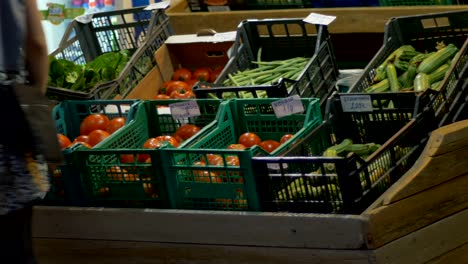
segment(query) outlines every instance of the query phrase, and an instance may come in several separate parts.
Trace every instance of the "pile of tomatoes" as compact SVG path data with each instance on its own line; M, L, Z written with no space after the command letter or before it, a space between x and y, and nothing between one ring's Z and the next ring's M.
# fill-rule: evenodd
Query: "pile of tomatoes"
M172 76L172 79L163 83L158 95L154 96L153 99L191 99L196 97L192 90L193 86L199 81L208 82L214 82L217 78L221 72L223 68L220 67L213 69L209 67L200 67L192 72L186 68L180 68L175 70Z
M238 144L232 144L228 146L228 149L243 149L252 147L256 145L263 149L267 152L270 153L275 150L282 144L289 140L290 139L295 135L291 134L286 134L281 137L280 141L272 140L271 139L263 140L256 134L251 132L246 132L240 136L238 140Z
M143 149L153 149L160 148L167 145L170 145L174 147L178 147L181 143L198 133L201 129L200 127L192 124L183 124L171 135L162 135L155 137L150 138L145 141L142 146ZM131 154L124 154L120 156L121 163L131 163L135 162L135 157ZM137 154L137 161L142 162L151 163L150 154Z
M62 150L69 147L73 146L76 144L81 144L89 148L93 147L125 125L126 119L125 117L116 117L110 120L106 115L98 113L94 113L89 115L84 118L80 124L80 135L72 141L65 135L60 133L57 136Z
M263 140L256 134L251 132L247 132L239 136L238 143L234 143L227 146L227 149L238 150L244 150L257 145L269 153L270 153L294 136L293 134L286 134L281 137L280 141L270 140ZM240 164L238 156L232 155L228 155L225 157L219 154L208 154L200 160L193 163L194 166L205 166L209 165L214 166L240 166ZM224 172L219 172L204 170L194 170L192 173L196 182L219 183L227 182L227 178L222 177ZM231 177L231 182L236 183L243 183L242 177Z

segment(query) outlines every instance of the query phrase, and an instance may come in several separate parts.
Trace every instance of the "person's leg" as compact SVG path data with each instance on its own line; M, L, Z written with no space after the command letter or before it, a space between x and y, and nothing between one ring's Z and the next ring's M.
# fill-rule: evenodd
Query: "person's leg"
M33 252L32 243L31 223L32 217L32 206L28 205L25 208L8 213L10 214L0 216L0 255L1 263L10 264L32 264L36 263Z

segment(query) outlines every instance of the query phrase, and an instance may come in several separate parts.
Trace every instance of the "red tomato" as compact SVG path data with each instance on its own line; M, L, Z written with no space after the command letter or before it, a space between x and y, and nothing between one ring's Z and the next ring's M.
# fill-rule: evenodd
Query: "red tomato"
M193 88L198 81L198 79L191 79L185 82L190 86L188 87Z
M162 135L164 136L159 136L155 138L158 141L162 142L166 142L170 144L175 147L178 147L179 145L179 141L178 143L177 139L172 136L168 135Z
M88 135L89 137L89 145L94 146L106 138L110 135L109 133L103 130L99 129L93 131Z
M227 146L227 149L231 149L242 150L246 149L246 147L244 145L240 144L231 144Z
M168 80L170 81L163 82L163 83L160 89L159 88L158 94L165 94L167 93L167 89L169 85L173 82L175 81L171 80Z
M215 82L218 77L222 71L223 69L223 67L217 67L217 68L213 70L210 76L209 82Z
M89 144L85 142L74 141L70 146L71 147L73 147L77 145L81 145L88 148L92 148L93 147Z
M240 162L238 156L227 156L226 158L226 162L228 166L240 166Z
M110 134L114 133L116 131L125 125L126 119L125 117L116 117L109 121L108 125L106 127L106 131Z
M184 141L181 137L174 133L172 136L180 143Z
M194 99L196 98L195 94L191 91L181 90L177 90L179 91L173 91L170 96L171 98L176 99Z
M203 67L196 69L193 74L193 79L195 79L201 81L209 81L210 79L211 69L207 67Z
M183 140L187 140L188 139L200 131L200 127L197 126L192 124L185 124L181 126L176 130L175 135L179 137Z
M80 142L89 143L89 136L87 135L81 135L77 137L76 137L73 142Z
M108 117L102 114L94 113L96 114L91 114L86 117L85 118L81 123L80 126L80 134L83 135L87 135L91 132L98 129L103 130L105 130L107 125L109 121Z
M177 81L186 81L191 79L192 78L192 74L191 71L185 68L180 68L176 70L175 70L172 76L172 80Z
M182 81L174 81L168 87L167 86L166 95L172 96L170 95L175 91L191 91L191 88L186 82Z
M160 94L153 96L152 100L153 99L158 100L164 100L171 99L170 96L169 96L165 94Z
M135 161L134 156L135 155L129 154L122 154L121 153L120 158L121 163L133 163Z
M164 145L161 141L156 139L157 138L149 138L149 139L145 141L142 147L145 149L153 149L161 147ZM138 157L138 161L141 162L146 162L149 158L150 160L150 155L148 154L139 154Z
M280 143L278 141L272 140L264 140L266 141L262 141L259 145L260 147L269 153L270 153L280 146Z
M280 144L282 144L289 140L290 139L295 135L292 134L286 134L282 136L280 140Z
M68 137L60 133L58 133L57 136L58 140L62 150L70 146L72 142L70 140Z
M207 154L206 156L208 160L208 164L210 165L219 166L223 166L224 164L222 156L217 154Z
M246 132L239 137L238 143L243 145L248 148L253 147L251 146L257 145L261 143L261 139L260 138L257 134L249 132Z

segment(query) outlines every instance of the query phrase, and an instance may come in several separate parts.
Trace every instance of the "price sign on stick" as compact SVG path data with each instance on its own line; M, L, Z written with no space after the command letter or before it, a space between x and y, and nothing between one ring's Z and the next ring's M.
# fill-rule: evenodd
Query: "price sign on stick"
M175 119L182 119L199 116L201 115L199 107L196 101L185 101L187 102L182 102L170 104L169 105L172 117Z
M373 110L371 99L370 95L342 95L340 98L341 103L343 111L344 112L372 112Z
M297 94L283 99L271 103L274 111L277 118L282 118L280 117L288 116L293 114L300 113L304 112L304 107L300 98Z

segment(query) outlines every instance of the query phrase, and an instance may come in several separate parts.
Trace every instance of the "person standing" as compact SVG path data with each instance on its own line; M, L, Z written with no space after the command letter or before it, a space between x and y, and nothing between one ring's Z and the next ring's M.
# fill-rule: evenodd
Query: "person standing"
M0 117L3 124L0 130L0 263L9 264L36 263L33 251L31 226L32 210L35 201L44 197L49 188L47 164L42 156L38 154L30 129L15 95L14 90L16 84L28 82L30 87L45 93L49 67L46 42L37 5L36 0L0 0Z

